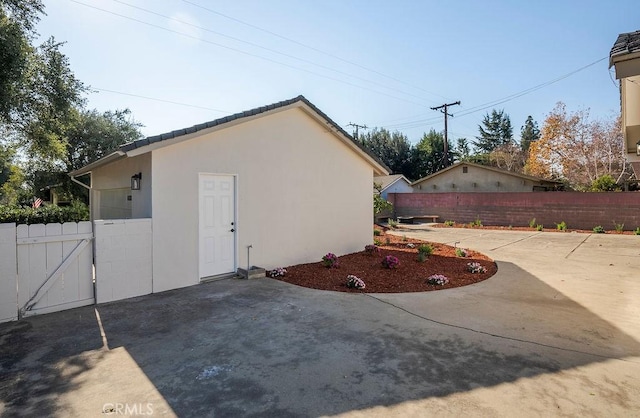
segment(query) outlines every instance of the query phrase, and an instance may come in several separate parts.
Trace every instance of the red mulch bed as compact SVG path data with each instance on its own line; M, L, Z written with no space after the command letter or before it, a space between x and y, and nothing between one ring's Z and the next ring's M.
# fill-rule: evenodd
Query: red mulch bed
M485 280L497 273L497 267L494 261L488 257L472 250L468 250L468 256L463 258L456 256L454 247L438 243L429 243L435 249L425 262L418 262L417 247L426 241L386 234L377 225L375 228L382 231L380 236L374 237L382 242L379 255L369 255L363 251L339 257L339 266L335 268L325 268L321 262L286 267L287 273L285 277L277 277L278 280L305 287L323 290L360 293L395 293L432 291L464 286ZM365 282L367 288L360 290L346 287L347 275L355 275ZM443 274L450 280L448 284L441 286L427 284L427 278L434 274ZM400 263L396 269L388 269L382 266L382 258L388 255L392 255L398 258ZM486 273L471 273L466 270L469 262L478 262L487 269ZM408 248L410 242L416 248Z
M429 227L440 228L458 228L475 229L498 230L509 230L518 231L537 232L536 228L525 226L500 226L490 225L476 226L469 224L464 224L456 223L452 226L445 225L444 223L439 223L437 224L429 224ZM593 230L569 229L563 230L558 230L555 226L550 228L543 228L542 232L572 233L570 232L594 234ZM614 230L607 230L601 234L628 235L635 235L635 232L627 230L623 231L618 231ZM397 225L400 227L403 225Z

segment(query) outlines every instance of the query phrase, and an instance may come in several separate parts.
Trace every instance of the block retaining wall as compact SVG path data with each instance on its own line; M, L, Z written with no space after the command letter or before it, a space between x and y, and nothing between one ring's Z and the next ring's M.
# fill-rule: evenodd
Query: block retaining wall
M592 193L570 192L547 192L513 193L390 193L387 199L394 204L394 216L439 215L439 221L452 220L461 223L469 223L478 218L486 225L515 226L527 226L532 218L536 218L536 223L552 228L558 223L565 221L570 229L591 229L599 224L606 230L614 230L614 223L624 223L624 230L632 230L640 226L640 192L612 192Z

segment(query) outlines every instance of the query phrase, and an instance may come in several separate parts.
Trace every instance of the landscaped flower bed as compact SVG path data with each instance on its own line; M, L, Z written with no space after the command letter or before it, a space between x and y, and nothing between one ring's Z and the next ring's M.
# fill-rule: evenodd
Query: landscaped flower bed
M429 243L433 251L422 263L418 258L418 249L424 241L380 232L376 237L380 242L378 252L364 251L340 256L338 267L326 269L319 255L319 262L286 267L287 275L277 279L290 283L311 288L346 292L387 293L414 292L430 291L463 286L483 281L495 274L497 270L495 263L488 257L472 250L467 250L467 256L463 258L456 256L454 247L437 243ZM346 277L351 275L355 276L367 284L364 289L348 288ZM427 279L434 275L445 275L450 281L443 285L428 284ZM486 272L471 273L467 263L476 263L485 268ZM392 263L395 267L387 268L382 262L388 255L398 260L398 264Z

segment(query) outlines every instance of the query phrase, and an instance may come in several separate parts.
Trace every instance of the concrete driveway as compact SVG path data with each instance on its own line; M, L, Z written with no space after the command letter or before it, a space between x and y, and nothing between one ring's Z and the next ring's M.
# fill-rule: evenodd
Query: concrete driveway
M442 229L414 226L398 233L480 250L497 260L500 272L489 280L469 287L421 294L347 294L310 290L267 279L251 281L227 280L95 307L87 307L0 325L0 415L7 416L247 416L507 416L631 416L640 414L640 237L626 236Z

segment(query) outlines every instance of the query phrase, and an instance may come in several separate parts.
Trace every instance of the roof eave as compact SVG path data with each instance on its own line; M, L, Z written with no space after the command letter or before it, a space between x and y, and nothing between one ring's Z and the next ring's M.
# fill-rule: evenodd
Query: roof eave
M89 173L95 169L123 158L126 157L126 153L121 151L116 151L112 153L79 169L73 171L68 174L72 177L77 177Z

